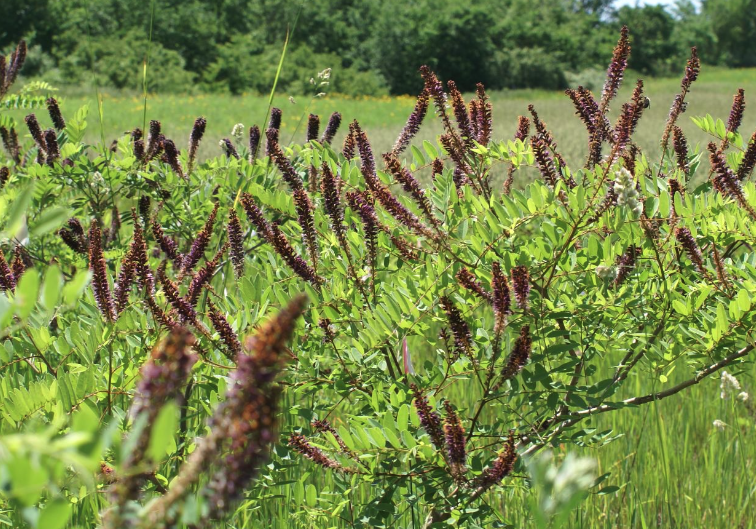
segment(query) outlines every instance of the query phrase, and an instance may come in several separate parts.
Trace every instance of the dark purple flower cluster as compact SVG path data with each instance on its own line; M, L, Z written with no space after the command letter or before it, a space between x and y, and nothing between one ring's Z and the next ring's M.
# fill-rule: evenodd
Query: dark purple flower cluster
M501 378L497 385L497 389L505 381L510 379L519 373L528 361L532 348L532 342L529 325L524 325L521 329L519 335L515 341L514 346L509 355L501 374Z
M682 130L678 126L674 126L672 134L673 142L673 146L676 156L677 164L680 170L687 175L689 171L688 158L688 146L686 138Z
M261 136L261 132L258 126L256 125L249 128L249 154L248 160L250 164L256 159L258 153Z
M448 461L453 477L459 481L463 480L464 474L466 470L466 442L463 428L459 417L451 405L449 401L445 401L445 418L444 427L445 441Z
M748 178L756 165L756 132L754 132L749 141L744 153L744 155L737 169L737 178L741 182Z
M463 141L468 148L473 147L473 141L478 136L474 133L465 102L461 93L457 88L456 83L450 79L447 84L451 101L452 109L454 113L458 128L461 133Z
M199 322L198 315L192 304L186 299L180 295L178 287L171 279L167 277L164 267L159 267L157 273L159 282L163 289L164 295L178 315L182 324L188 323L197 328L203 328Z
M492 131L492 105L487 95L483 84L479 83L476 86L476 92L477 98L471 102L470 113L474 132L476 136L476 141L482 145L486 146L490 142Z
M58 101L53 97L51 97L46 100L46 105L52 122L55 128L60 131L65 129L66 125L59 106Z
M277 141L277 137L269 128L266 132L268 149L268 155L271 157L281 173L284 180L288 185L292 191L303 189L303 184L302 179L296 171L290 160L286 156Z
M493 304L493 295L487 291L471 271L464 267L457 272L456 277L462 287L474 293L483 300Z
M303 187L293 190L293 200L297 214L299 224L302 230L304 240L312 265L313 270L316 274L319 256L317 237L314 220L314 208L307 192Z
M393 153L385 153L384 158L387 171L401 184L403 189L411 196L421 211L428 222L435 226L439 226L440 222L433 214L433 209L431 203L419 182L406 167L402 165Z
M308 118L308 122L306 136L306 141L309 142L318 139L320 123L320 116L313 114L309 114Z
M231 140L227 138L223 138L221 141L221 146L227 158L233 158L238 160L240 157L236 148Z
M511 297L509 285L506 276L502 271L498 261L494 261L492 265L492 277L491 286L493 294L493 307L495 319L494 331L498 336L502 333L506 325L507 320L507 316L513 313L511 306Z
M229 240L230 255L234 270L235 275L238 279L242 277L244 272L245 254L243 244L243 237L241 223L233 206L229 211L229 218L227 228L227 232Z
M211 322L213 327L218 334L228 350L228 358L233 361L242 353L242 346L237 334L232 328L221 311L208 298L207 303L208 311L207 315Z
M49 129L44 132L45 149L47 156L47 164L52 167L55 161L59 160L60 156L60 152L58 143L57 138L57 132L53 129Z
M111 322L116 320L115 304L111 295L106 264L103 256L102 247L102 234L97 220L93 220L89 232L89 267L92 274L92 288L99 310L106 320Z
M195 161L200 142L204 136L206 130L207 120L203 117L198 117L195 121L192 130L190 134L188 152L188 168L187 175L191 174Z
M320 144L330 144L333 140L341 124L342 116L339 112L334 112L330 116L325 129L320 139Z
M0 55L0 100L8 93L10 88L15 81L25 61L27 52L27 46L25 41L21 40L13 52L8 56Z
M229 242L224 243L211 260L206 262L203 267L198 270L193 276L187 291L186 298L195 308L199 299L199 295L203 287L209 283L214 275L223 255L229 247Z
M476 485L482 489L485 490L499 483L513 471L514 465L517 458L517 454L515 445L514 434L510 431L507 441L503 449L499 453L496 459L492 465L485 469L478 479Z
M165 158L168 164L177 175L182 178L186 178L179 157L179 152L174 142L167 138L164 142L164 148Z
M629 57L631 49L629 41L629 32L627 26L622 26L620 38L614 49L612 60L608 68L606 79L602 92L602 96L600 106L601 114L607 113L609 103L616 95L621 84L624 73L627 67Z
M729 167L722 151L711 141L708 146L710 153L710 161L712 170L715 175L712 179L713 187L719 192L725 196L729 196L736 200L741 207L750 213L749 214L756 220L756 211L750 204L744 194L739 180Z
M144 161L149 161L159 156L163 149L163 144L165 137L161 132L161 123L157 120L150 120L149 133Z
M352 122L349 126L349 131L346 136L343 143L342 149L342 153L346 160L350 160L354 158L356 154L356 144L357 126L356 122Z
M517 307L523 310L528 310L528 301L530 290L530 279L529 272L526 266L515 266L510 271Z
M455 350L455 359L463 354L473 360L472 353L472 335L469 327L459 311L450 298L443 296L439 301L442 309L446 315L448 324L454 338Z
M271 110L269 122L266 131L266 137L267 141L265 154L269 157L272 153L272 146L278 143L282 118L282 110L274 107Z
M430 96L427 90L423 90L418 97L414 108L396 141L391 152L397 156L403 152L409 144L412 139L418 132L427 113L430 100Z
M46 145L44 136L41 128L35 114L31 113L25 117L25 122L30 132L31 136L42 153L46 153L47 146Z
M14 291L16 284L16 279L14 274L7 262L3 253L0 248L0 291Z
M219 205L217 202L201 231L196 236L189 252L184 257L182 261L181 272L184 274L190 272L203 256L206 249L210 241L215 220L218 212Z
M740 88L734 97L726 128L727 132L736 133L742 122L745 106L744 90Z
M672 129L680 115L685 112L687 105L685 98L693 82L697 79L700 68L700 60L698 57L696 47L691 47L691 55L687 63L686 70L681 82L681 92L675 96L673 103L670 110L661 142L662 150L666 151Z
M0 138L2 139L3 145L8 154L16 163L20 163L20 147L17 133L14 127L7 128L3 126L0 126Z
M154 237L161 249L166 255L170 259L172 260L176 269L181 269L184 257L178 249L178 246L176 242L165 234L159 222L154 218L151 223L152 232Z
M302 435L292 434L288 441L288 445L294 450L318 465L327 468L343 471L348 471L348 469L344 467L337 461L326 456L320 449L315 447Z
M88 251L88 242L87 242L83 227L78 219L74 218L70 218L67 222L67 225L59 230L58 233L64 243L72 249L75 253L86 254Z
M411 388L414 396L414 403L421 425L429 435L434 446L439 450L445 450L445 438L442 426L441 418L438 413L432 410L427 399L415 384L411 384Z
M705 268L701 251L695 239L690 231L687 227L677 227L675 230L675 234L676 238L683 248L688 257L694 265L698 272L706 276L707 272Z

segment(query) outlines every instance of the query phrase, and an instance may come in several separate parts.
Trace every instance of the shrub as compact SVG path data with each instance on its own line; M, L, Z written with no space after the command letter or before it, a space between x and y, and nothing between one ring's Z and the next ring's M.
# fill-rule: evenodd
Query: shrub
M727 124L706 116L696 122L714 138L702 163L676 125L700 68L694 48L662 134L662 158L654 164L639 154L632 135L647 105L640 80L613 125L608 119L631 52L624 27L600 95L583 88L567 91L587 131L589 154L583 167L566 167L548 127L531 104L513 139L492 138L492 107L482 84L467 104L453 81L444 86L428 66L420 68L424 89L393 150L378 158L359 123L351 122L344 146L331 145L332 131L319 135L316 116L309 119L306 142L288 147L279 142L281 111L274 108L261 146L259 126L250 129L249 147L240 143L241 129L222 142L223 155L199 165L194 160L207 120L197 118L185 153L156 120L107 147L81 144L86 113L60 117L54 100L46 101L51 119L27 116L28 141L9 120L0 131L9 154L0 172L2 225L7 242L0 253L1 394L0 479L4 508L16 526L50 520L113 527L201 526L230 518L244 497L239 517L258 516L250 506L282 502L294 523L374 526L404 521L427 527L490 525L494 512L486 498L500 487L522 487L521 474L528 469L538 493L533 516L544 526L575 503L591 482L591 465L569 458L559 471L544 457L532 458L549 446L606 445L615 434L592 429L594 418L670 398L725 369L737 369L752 353L756 280L752 250L756 189L750 180L756 161L756 135L746 142L739 132L745 99L738 92ZM432 106L444 130L437 142L410 145ZM2 95L6 98L20 65L23 46L8 61ZM661 381L652 394L634 394L633 376ZM306 476L328 472L331 484L318 490ZM538 180L519 181L527 166L538 168ZM291 486L290 498L269 492L269 486ZM423 167L433 171L430 181L418 178ZM674 366L681 381L665 378Z

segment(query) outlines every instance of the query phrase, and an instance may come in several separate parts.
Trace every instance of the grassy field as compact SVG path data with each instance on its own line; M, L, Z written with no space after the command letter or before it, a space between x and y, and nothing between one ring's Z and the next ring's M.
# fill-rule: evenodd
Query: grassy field
M599 461L599 474L612 472L604 484L619 487L615 494L591 495L571 517L571 528L756 528L756 479L755 407L738 402L720 400L718 380L710 380L675 398L634 410L600 415L586 426L600 432L611 429L625 435L604 447L583 447L580 452ZM187 137L194 119L202 114L208 118L208 132L200 154L206 158L220 154L217 140L229 135L234 123L264 124L268 98L256 97L207 96L149 96L147 118L162 120L166 134L175 139ZM319 113L324 121L330 113L338 109L346 121L358 119L373 141L378 153L389 149L414 104L414 98L350 99L332 96L314 100L298 96L292 104L284 94L273 103L284 109L283 140L302 141L307 112ZM511 138L518 115L527 113L527 104L534 103L544 121L550 126L566 159L578 162L585 156L587 136L566 95L532 90L493 94L495 138ZM746 100L755 95L748 90L756 85L756 70L704 70L689 97L689 109L680 122L691 143L705 147L706 136L695 128L689 117L708 113L726 120L734 92L740 87L746 88ZM103 136L107 142L143 123L144 102L141 96L105 93L103 99L103 123L99 125L94 94L80 94L64 91L63 113L71 114L83 104L90 103L89 141L95 143ZM262 522L272 529L300 527L347 527L314 508L291 519L294 508L292 487L284 485L270 488L268 497L238 517L236 527L260 527ZM643 150L654 160L659 156L658 141L679 81L673 78L646 82L651 106L642 119L636 138ZM517 527L529 527L524 479L515 479L502 491L489 493L487 500L502 513L502 521ZM319 491L333 490L331 474L309 465L310 481ZM639 371L627 389L637 395L652 391L650 373ZM738 376L747 392L755 390L753 365ZM756 111L747 108L742 133L750 135L756 126ZM437 122L430 119L420 138L432 138L441 130ZM630 93L630 83L626 83L614 111ZM357 502L370 499L371 488L366 484L364 497L352 499ZM721 431L712 424L717 419L727 424ZM394 527L407 527L408 519L398 520ZM11 114L20 119L26 113L18 109ZM302 472L301 465L290 472Z

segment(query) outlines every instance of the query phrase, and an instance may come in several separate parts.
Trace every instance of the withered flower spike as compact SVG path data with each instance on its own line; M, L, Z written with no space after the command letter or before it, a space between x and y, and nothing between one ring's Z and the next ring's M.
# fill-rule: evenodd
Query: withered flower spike
M97 220L93 220L89 232L89 267L92 274L92 287L95 299L101 313L107 321L111 322L116 320L116 314L115 305L110 290L106 265L102 251L102 235Z

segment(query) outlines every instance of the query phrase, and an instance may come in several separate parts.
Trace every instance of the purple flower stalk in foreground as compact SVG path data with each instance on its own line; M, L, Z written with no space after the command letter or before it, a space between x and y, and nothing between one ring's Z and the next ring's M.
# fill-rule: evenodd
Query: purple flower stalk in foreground
M240 159L240 157L234 145L229 138L224 138L220 141L220 145L225 155L229 158Z

